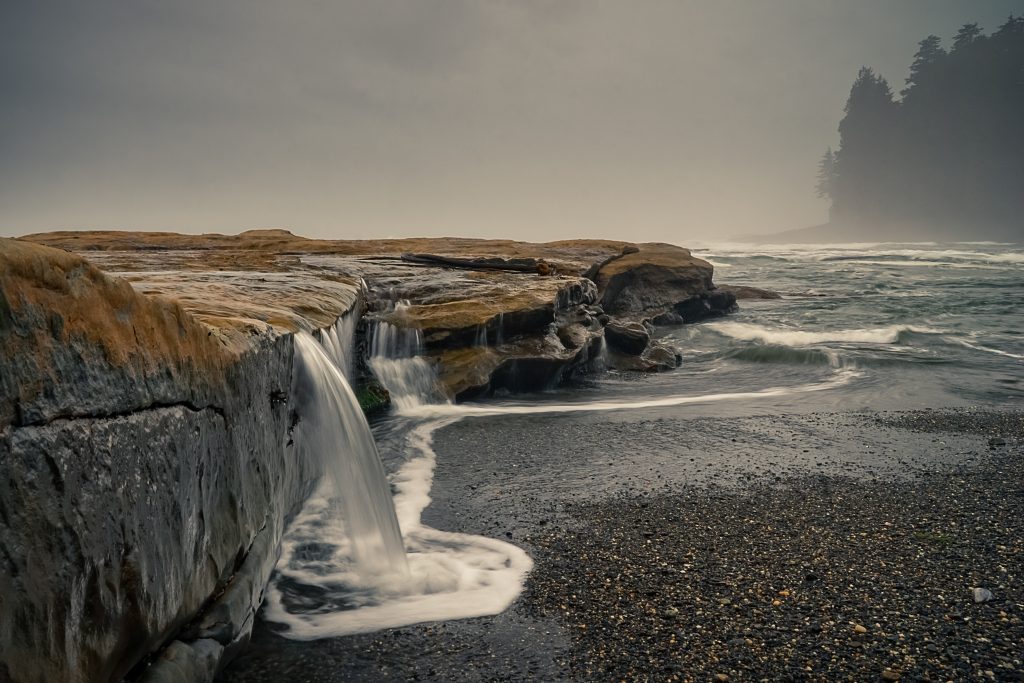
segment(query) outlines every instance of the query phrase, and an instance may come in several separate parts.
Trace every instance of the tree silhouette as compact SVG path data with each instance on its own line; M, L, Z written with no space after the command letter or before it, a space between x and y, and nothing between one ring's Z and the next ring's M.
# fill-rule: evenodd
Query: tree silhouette
M919 43L919 48L910 67L910 74L906 81L906 87L900 92L901 96L905 97L915 88L927 87L938 80L943 59L947 56L941 45L941 39L934 35L930 35Z
M836 162L835 155L830 146L819 162L818 171L818 180L816 188L818 197L823 198L832 198L834 188L836 181Z
M839 126L840 144L834 154L829 150L819 163L817 192L832 199L832 221L888 235L895 226L947 236L959 235L967 227L980 234L1024 240L1024 17L1011 17L991 35L985 35L977 24L965 24L957 33L947 53L939 37L931 35L920 41L899 99L895 98L886 80L866 66L857 73Z

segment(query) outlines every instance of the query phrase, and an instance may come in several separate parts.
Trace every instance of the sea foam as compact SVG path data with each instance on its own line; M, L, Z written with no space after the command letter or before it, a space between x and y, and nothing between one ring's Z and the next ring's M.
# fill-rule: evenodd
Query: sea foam
M748 341L789 346L804 346L827 343L896 344L906 333L927 334L937 334L942 332L932 328L901 325L896 325L874 328L820 331L809 331L781 328L770 328L748 323L730 322L709 323L706 327L724 336L743 341Z

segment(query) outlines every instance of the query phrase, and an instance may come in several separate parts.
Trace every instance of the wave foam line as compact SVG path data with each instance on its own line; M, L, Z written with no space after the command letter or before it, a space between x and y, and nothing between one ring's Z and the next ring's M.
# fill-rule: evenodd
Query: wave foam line
M264 618L288 627L279 634L294 640L310 640L361 633L425 622L494 615L508 608L521 592L534 563L524 550L498 539L437 530L422 524L422 514L431 501L430 495L437 458L432 439L437 430L467 417L512 414L535 414L637 409L762 398L830 389L846 384L861 373L844 369L825 382L744 392L677 396L641 401L505 406L440 404L401 407L399 415L430 419L411 430L405 440L414 455L392 478L395 507L407 555L409 573L368 575L352 562L351 542L331 511L329 492L322 490L308 502L282 541L282 556L266 594Z
M638 401L601 401L582 403L511 405L454 404L438 405L424 405L411 408L400 413L412 417L479 416L616 411L710 403L725 401L755 399L826 390L847 384L863 373L850 369L843 369L836 372L832 378L824 382L800 385L793 387L774 387L756 391L697 395L685 395Z
M367 575L351 563L351 544L344 529L329 514L331 503L322 494L311 499L282 542L282 556L268 590L263 614L267 620L288 626L280 635L297 640L312 640L374 631L425 622L480 617L503 612L521 592L533 562L524 550L501 540L434 529L421 523L422 512L431 502L430 493L437 456L433 448L433 433L460 418L448 417L421 424L407 435L407 445L417 454L393 476L394 501L407 555L408 573Z
M709 323L706 327L720 334L742 341L752 341L789 346L802 346L832 342L892 344L898 342L903 333L934 334L942 332L932 328L901 325L894 325L877 328L825 331L817 332L762 327L755 324L728 322L726 323Z
M952 336L946 338L954 342L969 348L980 351L1020 360L1024 360L1024 355L1016 354L985 346L971 343L961 338Z

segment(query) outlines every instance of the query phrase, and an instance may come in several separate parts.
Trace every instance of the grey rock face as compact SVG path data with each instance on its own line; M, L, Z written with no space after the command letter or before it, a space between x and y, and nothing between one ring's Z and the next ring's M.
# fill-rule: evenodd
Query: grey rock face
M644 352L650 342L650 334L642 324L612 320L604 328L604 335L610 347L629 355L638 356Z
M216 663L248 636L286 524L320 477L320 464L300 458L287 444L294 338L263 322L230 317L222 326L202 323L176 303L140 294L125 281L105 274L72 253L0 239L0 528L0 680L35 682L118 680L177 636L155 666L168 666L164 680L213 677Z
M242 598L250 612L257 608L286 521L306 497L319 475L318 464L300 460L285 445L288 422L287 394L291 373L291 337L259 343L224 376L223 404L198 410L180 405L141 410L119 417L60 419L44 425L5 429L0 438L0 549L4 570L0 576L0 652L1 672L18 681L84 681L118 679L194 617L213 595L234 580L254 544L259 543L262 564ZM197 635L225 646L243 636L252 623L233 622Z

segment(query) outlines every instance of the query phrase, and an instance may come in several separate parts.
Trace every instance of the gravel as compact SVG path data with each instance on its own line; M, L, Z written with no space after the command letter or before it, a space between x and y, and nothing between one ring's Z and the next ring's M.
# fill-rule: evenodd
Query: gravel
M524 608L543 618L557 617L568 629L573 645L562 661L567 677L589 680L1024 680L1024 463L1021 458L1024 417L1013 413L920 411L867 418L885 427L978 434L1004 443L981 462L900 482L880 483L825 476L795 478L778 485L758 485L742 491L701 487L650 497L629 496L569 510L588 525L566 531L530 536L538 562L523 599ZM992 592L993 600L975 603L975 587Z

